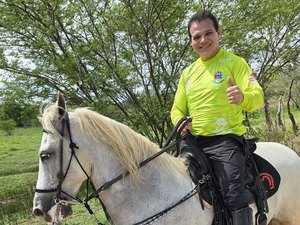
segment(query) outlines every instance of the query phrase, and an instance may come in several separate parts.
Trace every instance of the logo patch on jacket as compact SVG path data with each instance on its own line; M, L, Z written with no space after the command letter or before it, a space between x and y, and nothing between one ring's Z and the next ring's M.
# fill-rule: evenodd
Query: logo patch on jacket
M215 78L211 81L218 84L223 82L224 81L222 72L219 71L215 73L214 77Z

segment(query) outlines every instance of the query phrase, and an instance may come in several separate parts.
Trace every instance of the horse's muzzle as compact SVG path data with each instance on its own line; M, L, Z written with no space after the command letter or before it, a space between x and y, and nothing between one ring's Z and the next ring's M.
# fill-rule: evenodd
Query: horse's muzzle
M45 213L39 208L36 208L33 210L33 214L34 216L43 217L46 222L52 222L52 220L51 216Z
M56 205L52 197L52 200L51 197L47 195L47 197L43 196L36 197L34 200L34 207L32 212L34 216L42 217L44 220L50 223L51 222L55 224L60 224L61 221L72 214L72 209L70 204L65 204L57 203Z

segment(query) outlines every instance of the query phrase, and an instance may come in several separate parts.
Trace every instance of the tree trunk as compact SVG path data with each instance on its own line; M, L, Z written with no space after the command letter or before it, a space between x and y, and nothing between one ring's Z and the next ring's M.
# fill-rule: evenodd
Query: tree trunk
M269 96L265 94L264 104L265 116L266 123L268 131L272 131L274 130L274 126L270 115L269 108L269 101L268 103Z
M300 109L300 105L294 100L292 96L291 95L291 99L292 101L295 105L297 109ZM293 82L293 81L292 80L292 82Z
M277 116L277 123L281 130L284 131L286 130L284 119L284 107L282 97L283 99L283 95L281 95L279 99L278 107Z
M293 114L291 113L290 106L290 101L292 100L292 96L291 91L294 80L295 79L292 79L291 84L289 88L289 92L288 96L287 107L289 117L292 123L293 130L293 134L296 135L298 134L299 129L294 118Z

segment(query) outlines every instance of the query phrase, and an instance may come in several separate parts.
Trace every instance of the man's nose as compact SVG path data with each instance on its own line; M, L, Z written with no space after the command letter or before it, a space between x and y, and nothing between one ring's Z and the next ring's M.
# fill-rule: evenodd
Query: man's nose
M201 42L199 43L203 43L207 41L207 38L204 34L203 36L201 36L199 41Z

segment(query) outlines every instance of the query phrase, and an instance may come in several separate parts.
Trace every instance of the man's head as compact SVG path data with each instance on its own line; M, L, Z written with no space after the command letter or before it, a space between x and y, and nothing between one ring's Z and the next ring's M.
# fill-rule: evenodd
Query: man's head
M203 11L193 15L190 19L188 23L188 31L190 39L190 43L196 53L200 56L202 60L206 61L214 57L218 53L219 49L219 41L221 37L221 32L217 20L213 14L209 11Z
M192 23L197 22L199 22L206 19L210 19L213 23L213 25L216 31L219 30L219 26L218 22L216 18L210 11L204 10L205 11L198 12L193 15L192 16L190 19L188 23L188 32L190 40L191 40L190 28Z

